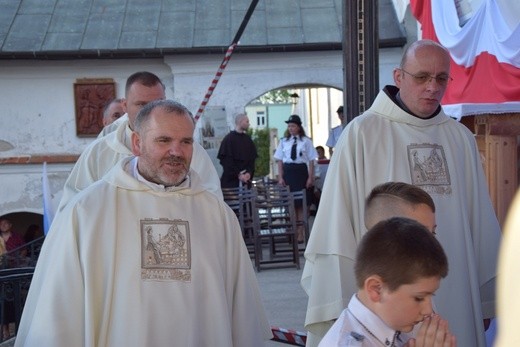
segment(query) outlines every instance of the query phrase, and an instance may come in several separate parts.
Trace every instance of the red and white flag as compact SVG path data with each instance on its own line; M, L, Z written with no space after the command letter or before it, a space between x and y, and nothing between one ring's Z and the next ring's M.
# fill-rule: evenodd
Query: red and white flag
M509 11L496 0L483 0L479 8L474 10L471 16L466 16L469 9L463 8L465 0L410 0L412 12L421 25L423 38L431 39L440 43L450 51L451 59L451 70L450 74L453 79L449 84L442 102L445 113L459 119L464 115L475 114L520 112L520 24L520 11Z

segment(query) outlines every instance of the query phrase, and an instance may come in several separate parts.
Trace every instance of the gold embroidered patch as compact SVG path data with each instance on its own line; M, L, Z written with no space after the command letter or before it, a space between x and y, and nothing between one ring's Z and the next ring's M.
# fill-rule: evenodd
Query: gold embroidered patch
M430 194L443 195L450 195L452 192L450 175L444 150L441 145L433 144L412 144L407 146L409 164L412 184L419 186Z
M141 239L141 278L147 280L174 280L187 282L191 281L191 257L190 234L189 225L187 221L162 219L146 219L140 221Z

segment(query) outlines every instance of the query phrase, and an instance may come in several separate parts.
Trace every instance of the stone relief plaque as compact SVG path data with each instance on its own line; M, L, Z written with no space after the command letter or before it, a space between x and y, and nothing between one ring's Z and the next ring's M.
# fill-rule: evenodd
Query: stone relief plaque
M106 79L77 79L74 85L75 114L76 122L76 128L77 136L82 137L96 137L103 128L103 108L107 103L116 97L115 88L115 83L112 79L108 78Z

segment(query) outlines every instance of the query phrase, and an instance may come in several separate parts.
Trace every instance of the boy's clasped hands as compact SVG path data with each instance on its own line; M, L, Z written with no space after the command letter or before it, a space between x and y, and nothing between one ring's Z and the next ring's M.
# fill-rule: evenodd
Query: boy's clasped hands
M405 345L405 347L457 347L456 338L449 332L448 322L435 313L426 317L418 331L416 338L410 339Z

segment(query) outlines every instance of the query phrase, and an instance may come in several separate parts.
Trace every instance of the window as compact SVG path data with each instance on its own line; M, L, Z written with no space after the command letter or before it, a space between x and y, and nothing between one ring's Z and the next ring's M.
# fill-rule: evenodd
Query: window
M257 127L261 128L265 127L266 123L266 120L265 111L258 111L256 112L257 120Z

